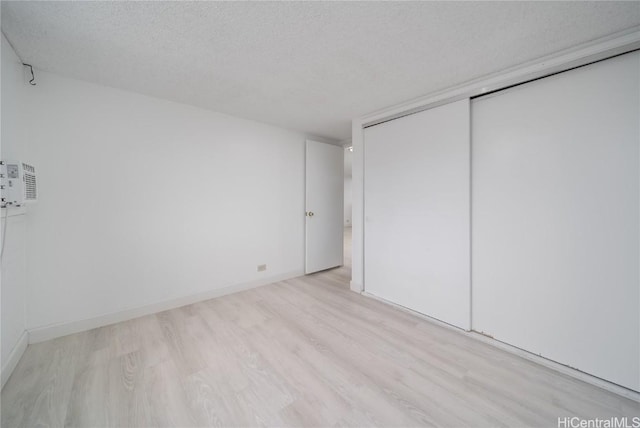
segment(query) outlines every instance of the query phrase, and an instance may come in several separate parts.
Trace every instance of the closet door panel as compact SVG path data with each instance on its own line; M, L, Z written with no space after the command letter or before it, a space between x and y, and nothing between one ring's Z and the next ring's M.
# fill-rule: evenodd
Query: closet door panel
M640 282L639 271L640 177L639 173L640 115L640 54L632 53L563 73L474 100L472 104L472 324L474 329L497 339L632 389L640 391Z
M365 292L464 329L470 328L470 243L469 184L470 174L469 141L470 135L469 100L463 100L364 129L365 213Z

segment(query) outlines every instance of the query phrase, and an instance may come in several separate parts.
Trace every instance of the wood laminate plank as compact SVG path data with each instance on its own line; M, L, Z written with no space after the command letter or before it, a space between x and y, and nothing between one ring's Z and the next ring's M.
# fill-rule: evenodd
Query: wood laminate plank
M560 373L372 299L349 292L348 246L345 242L345 267L286 281L30 346L2 391L2 427L61 426L90 427L221 426L557 426L557 417L607 418L615 416L640 416L640 404Z

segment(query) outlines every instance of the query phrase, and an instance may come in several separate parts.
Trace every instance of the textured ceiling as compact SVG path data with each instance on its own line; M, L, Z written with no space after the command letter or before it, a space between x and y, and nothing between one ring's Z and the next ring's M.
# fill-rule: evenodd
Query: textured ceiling
M2 30L23 60L38 68L84 80L198 106L339 140L350 138L350 120L357 116L442 89L635 26L640 24L640 2L227 2L2 2Z

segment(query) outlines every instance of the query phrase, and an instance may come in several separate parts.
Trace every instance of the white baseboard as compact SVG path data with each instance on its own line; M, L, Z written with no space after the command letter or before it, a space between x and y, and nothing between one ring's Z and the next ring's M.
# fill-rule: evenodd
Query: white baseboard
M476 331L466 332L470 337L511 353L533 362L569 376L601 388L640 403L640 393L598 377L538 355L493 338L488 337Z
M201 293L154 303L147 305L98 316L93 318L51 325L30 329L28 333L29 343L36 343L80 332L160 312L230 294L266 285L276 282L304 275L302 270L297 270L254 281L229 286L211 290Z
M26 213L26 209L25 206L20 206L16 207L4 208L0 209L0 215L2 218L6 218L8 212L8 216L11 217L20 215L24 215Z
M3 387L11 375L13 371L17 365L28 345L28 340L29 336L27 331L24 331L8 357L7 360L2 362L1 373L1 386Z
M486 336L474 331L467 331L438 320L429 316L399 305L363 291L362 290L361 295L373 299L389 305L429 322L490 345L533 362L561 373L637 402L640 402L640 393L598 377L549 359L540 356L514 346Z

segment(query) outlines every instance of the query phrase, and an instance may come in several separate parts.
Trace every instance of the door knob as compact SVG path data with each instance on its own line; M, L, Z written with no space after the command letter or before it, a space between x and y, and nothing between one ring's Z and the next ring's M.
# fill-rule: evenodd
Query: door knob
M314 216L314 213L310 211L305 214L310 217Z

